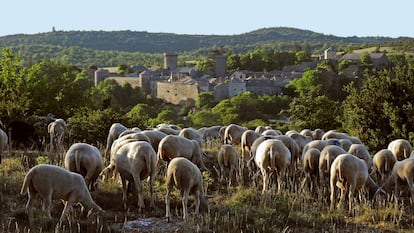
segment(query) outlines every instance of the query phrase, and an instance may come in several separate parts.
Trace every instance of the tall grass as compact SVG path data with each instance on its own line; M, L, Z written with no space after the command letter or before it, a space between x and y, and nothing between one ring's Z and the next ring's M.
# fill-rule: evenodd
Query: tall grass
M364 193L354 203L355 208L351 214L344 210L338 209L333 211L329 211L329 187L323 191L322 187L311 193L307 187L301 188L303 176L301 171L290 172L290 177L286 177L285 189L279 195L271 191L265 194L261 194L261 178L255 186L246 176L241 184L231 186L220 184L218 175L213 168L216 162L217 147L207 149L208 157L204 159L206 165L209 169L209 173L204 174L204 184L207 189L207 194L211 195L210 202L211 208L210 213L202 213L196 216L190 211L190 219L185 223L181 221L182 212L181 199L178 191L173 192L171 207L174 220L181 223L177 226L180 232L409 232L414 230L414 210L411 204L403 197L380 198L372 201L366 199ZM158 219L159 223L155 229L141 229L141 232L167 232L171 231L165 218L165 188L163 175L156 178L155 192L156 206L153 210L149 208L149 188L146 181L144 195L146 207L142 212L138 212L136 195L131 193L128 197L127 211L123 209L122 201L121 186L118 179L109 179L99 184L98 190L91 193L94 199L106 212L102 214L94 214L88 218L81 216L79 206L74 206L71 221L65 221L62 226L56 225L64 205L59 201L54 202L52 210L53 219L49 221L40 209L40 202L35 212L34 226L29 227L25 209L27 197L19 194L24 175L33 164L26 163L25 154L20 152L5 157L0 167L0 232L114 232L114 225L137 219L153 218ZM35 163L51 163L49 159L49 153L35 156ZM62 161L55 161L56 164L63 164ZM100 148L102 153L105 148Z

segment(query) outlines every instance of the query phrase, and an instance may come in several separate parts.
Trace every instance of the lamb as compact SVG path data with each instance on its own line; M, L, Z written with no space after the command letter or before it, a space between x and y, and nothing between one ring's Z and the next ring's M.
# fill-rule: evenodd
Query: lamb
M28 214L30 226L33 222L33 207L34 199L38 193L42 200L42 209L50 220L51 219L50 206L53 200L60 199L64 201L65 205L58 223L62 223L67 212L73 204L79 203L83 206L82 210L92 211L91 210L103 211L101 207L94 202L86 185L84 178L79 174L67 170L58 166L45 164L41 164L35 166L29 170L24 179L20 193L24 195L28 192L28 200L26 206L26 210Z
M398 139L391 141L388 145L387 149L388 149L393 152L394 155L397 161L398 160L399 161L405 159L409 157L412 151L412 146L410 142L408 140L404 139Z
M174 157L184 157L188 159L198 166L202 172L209 170L205 166L203 162L203 158L202 158L204 154L201 149L197 141L188 139L184 137L176 135L168 135L162 139L159 144L157 155L158 160L157 164L161 164L161 161L166 161L168 164Z
M330 169L330 200L331 204L330 207L333 211L335 204L335 190L337 186L341 190L341 194L339 204L341 207L344 202L348 192L348 203L349 213L353 209L352 204L355 193L359 190L365 185L368 189L370 198L374 197L378 192L385 193L375 182L369 175L367 167L365 161L351 154L346 153L340 155L334 160Z
M413 158L409 158L401 161L396 161L393 167L390 177L386 180L382 186L382 188L386 191L391 191L394 184L394 189L396 193L398 189L398 186L402 184L406 184L408 187L411 194L411 200L414 201L414 160Z
M222 145L218 153L217 158L220 169L220 183L224 182L225 169L228 168L229 170L229 177L228 175L229 185L233 184L232 183L234 173L236 174L236 178L238 179L237 172L237 170L239 166L239 157L238 153L235 148L231 145L225 144L226 145Z
M123 190L123 194L122 199L124 204L124 208L126 209L127 189L128 187L126 182L127 180L135 185L135 189L138 195L138 203L139 211L145 207L143 195L143 185L141 181L149 176L149 180L150 192L151 198L150 207L154 207L154 201L153 188L157 169L156 166L156 153L152 147L148 142L142 141L134 141L126 144L121 147L116 151L117 155L115 159L115 164L117 172L118 171L121 178Z
M171 192L174 186L179 189L182 197L183 215L183 219L186 221L188 218L188 211L187 207L188 199L190 193L195 196L195 214L198 215L200 207L208 210L209 213L209 202L205 193L203 189L203 178L199 169L197 166L187 159L182 157L178 157L171 160L169 164L167 169L166 182L166 197L165 201L166 205L166 216L169 222L171 216L170 207Z
M373 163L372 158L366 147L362 144L352 144L349 149L347 153L352 154L364 160L366 163L369 171L371 170L372 166Z
M113 123L110 128L109 131L107 138L107 142L105 152L105 158L109 159L108 158L110 149L114 140L116 140L122 132L129 129L120 123Z
M95 183L99 175L103 168L103 160L100 151L94 146L84 143L76 143L71 145L65 155L65 168L72 172L75 172L82 175L89 190L94 190Z
M231 124L226 127L224 135L224 144L239 145L241 142L241 137L243 133L243 132L247 130L245 127L240 126L236 124Z
M263 177L263 186L262 193L264 193L268 190L270 175L275 172L277 176L278 186L278 193L280 193L282 189L283 177L286 170L290 164L291 160L291 154L289 150L281 140L275 139L269 139L262 142L258 147L255 155L254 160L256 164L260 169L261 173Z
M373 167L375 172L380 180L381 183L385 181L385 178L389 177L392 171L394 165L396 161L396 159L391 151L387 149L382 149L376 153L373 158Z
M8 137L6 133L1 129L0 130L0 164L1 164L3 153L7 147L8 145Z

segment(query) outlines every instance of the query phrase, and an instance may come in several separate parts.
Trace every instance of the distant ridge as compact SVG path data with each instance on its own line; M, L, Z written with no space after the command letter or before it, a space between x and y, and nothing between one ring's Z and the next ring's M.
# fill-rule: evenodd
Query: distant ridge
M253 47L262 44L266 44L278 42L301 42L336 43L340 42L358 44L377 44L387 42L391 42L403 38L380 37L340 37L332 35L327 35L306 30L287 27L274 27L272 28L264 28L236 35L196 35L165 33L154 33L142 31L58 31L33 34L17 34L0 37L0 47L16 47L40 45L44 45L68 47L77 47L85 49L100 50L110 50L131 52L154 53L161 53L167 51L186 52L203 48L210 48L216 46L225 46L238 48L243 47Z

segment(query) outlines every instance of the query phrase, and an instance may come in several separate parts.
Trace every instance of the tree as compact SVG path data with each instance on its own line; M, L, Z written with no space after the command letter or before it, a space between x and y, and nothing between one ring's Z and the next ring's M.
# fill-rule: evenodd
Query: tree
M369 65L372 64L371 58L368 52L364 52L361 56L360 59L361 63L365 65Z
M236 54L232 53L227 56L227 70L230 72L234 72L241 69L241 63L240 56Z
M128 122L130 126L138 127L142 129L146 129L149 125L148 121L149 121L152 109L148 104L141 103L134 106L126 115Z
M197 97L195 105L198 108L211 108L215 106L217 102L218 101L215 101L213 93L209 92L201 92Z
M211 126L217 125L221 125L221 120L220 116L217 112L213 112L210 110L206 109L202 109L202 110L195 113L190 114L190 118L193 125L193 127L197 128Z

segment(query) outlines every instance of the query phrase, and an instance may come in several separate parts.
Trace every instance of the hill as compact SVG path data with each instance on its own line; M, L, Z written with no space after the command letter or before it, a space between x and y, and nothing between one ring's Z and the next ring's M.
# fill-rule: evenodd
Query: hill
M179 52L184 57L194 59L201 55L206 55L211 48L225 47L227 51L242 53L259 48L270 48L278 50L291 50L306 44L313 51L322 49L327 46L334 46L338 49L349 47L358 48L362 46L396 42L405 38L375 37L340 37L332 35L327 35L306 30L284 27L277 27L273 28L265 28L237 35L194 35L167 33L153 33L142 31L56 31L34 34L19 34L0 37L0 48L8 47L21 56L27 65L42 59L66 59L71 65L84 66L93 64L101 66L124 64L141 64L146 65L150 62L162 63L161 53L170 51ZM158 55L154 59L154 53Z

